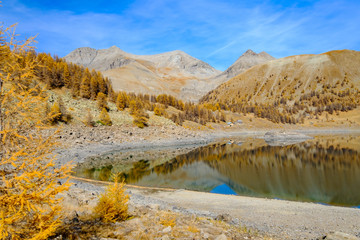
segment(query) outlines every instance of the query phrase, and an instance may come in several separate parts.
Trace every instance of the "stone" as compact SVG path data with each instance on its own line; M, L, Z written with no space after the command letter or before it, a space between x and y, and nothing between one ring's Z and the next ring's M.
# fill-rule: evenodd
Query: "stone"
M203 238L205 239L209 239L210 235L209 234L205 232L205 233L202 234Z
M228 214L218 214L220 215L216 216L215 220L227 222L230 222L231 220L231 216Z
M170 240L170 237L167 235L165 235L161 237L161 240Z
M222 234L218 236L214 239L217 240L227 240L228 239L225 234Z
M323 238L323 239L330 240L358 240L360 239L356 237L356 236L345 233L339 232L332 232L330 233L324 237Z
M172 231L172 227L170 226L166 227L165 230L164 228L162 232L164 233L168 233Z

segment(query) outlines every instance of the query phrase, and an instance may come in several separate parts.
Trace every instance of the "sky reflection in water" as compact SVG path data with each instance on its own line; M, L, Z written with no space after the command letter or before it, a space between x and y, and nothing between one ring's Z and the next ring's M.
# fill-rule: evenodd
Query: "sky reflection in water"
M360 136L325 136L304 142L285 146L270 146L260 139L246 139L242 145L221 143L199 148L186 154L175 157L171 160L155 166L151 166L150 161L144 160L134 163L130 171L121 173L128 183L145 186L180 188L208 192L283 199L299 201L306 201L345 206L360 206ZM100 169L76 169L77 175L89 178L94 178L106 172L109 177L113 168L108 166Z

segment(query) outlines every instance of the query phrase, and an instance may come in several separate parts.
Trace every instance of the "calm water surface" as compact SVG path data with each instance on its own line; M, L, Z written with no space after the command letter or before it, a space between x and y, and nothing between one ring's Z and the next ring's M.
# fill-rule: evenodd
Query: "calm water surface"
M127 183L144 186L179 188L207 192L284 199L299 201L307 201L335 205L360 207L360 135L348 136L336 135L338 136L322 136L300 143L282 146L278 143L267 143L262 139L239 139L230 144L226 142L214 144L193 150L186 154L177 156L170 160L154 165L152 161L145 159L132 163L125 171L120 173ZM108 180L112 172L117 168L112 165L108 165L96 168L77 167L75 171L78 176L95 179Z

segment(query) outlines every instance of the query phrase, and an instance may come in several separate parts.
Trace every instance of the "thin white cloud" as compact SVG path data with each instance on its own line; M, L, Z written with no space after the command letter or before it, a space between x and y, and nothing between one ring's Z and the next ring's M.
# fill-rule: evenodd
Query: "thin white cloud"
M273 4L269 1L255 1L185 0L181 1L169 0L137 0L120 14L106 14L93 12L78 14L69 11L45 10L29 8L16 0L4 2L0 11L0 15L6 24L19 22L18 32L26 36L38 35L38 47L40 51L50 52L63 56L78 47L87 46L97 48L105 48L116 45L124 50L137 54L151 54L178 49L183 50L196 57L222 70L229 66L245 51L250 48L257 52L266 51L277 57L306 53L317 53L335 49L346 48L360 50L360 3L356 1L344 0L322 1L310 2L305 5L295 4L284 7L278 4Z

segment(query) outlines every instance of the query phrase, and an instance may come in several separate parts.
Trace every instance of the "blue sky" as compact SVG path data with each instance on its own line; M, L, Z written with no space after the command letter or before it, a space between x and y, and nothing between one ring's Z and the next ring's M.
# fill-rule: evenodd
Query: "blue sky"
M336 49L345 49L360 50L360 1L356 0L296 1L250 0L137 0L133 1L127 0L120 1L108 0L89 1L81 0L3 0L0 10L0 20L5 26L18 22L17 32L25 37L37 35L37 51L52 53L62 57L76 48L86 46L98 49L107 48L115 45L125 51L136 54L153 54L175 50L182 50L195 57L207 62L219 70L224 70L249 48L257 52L265 51L277 58L299 54L320 53Z

